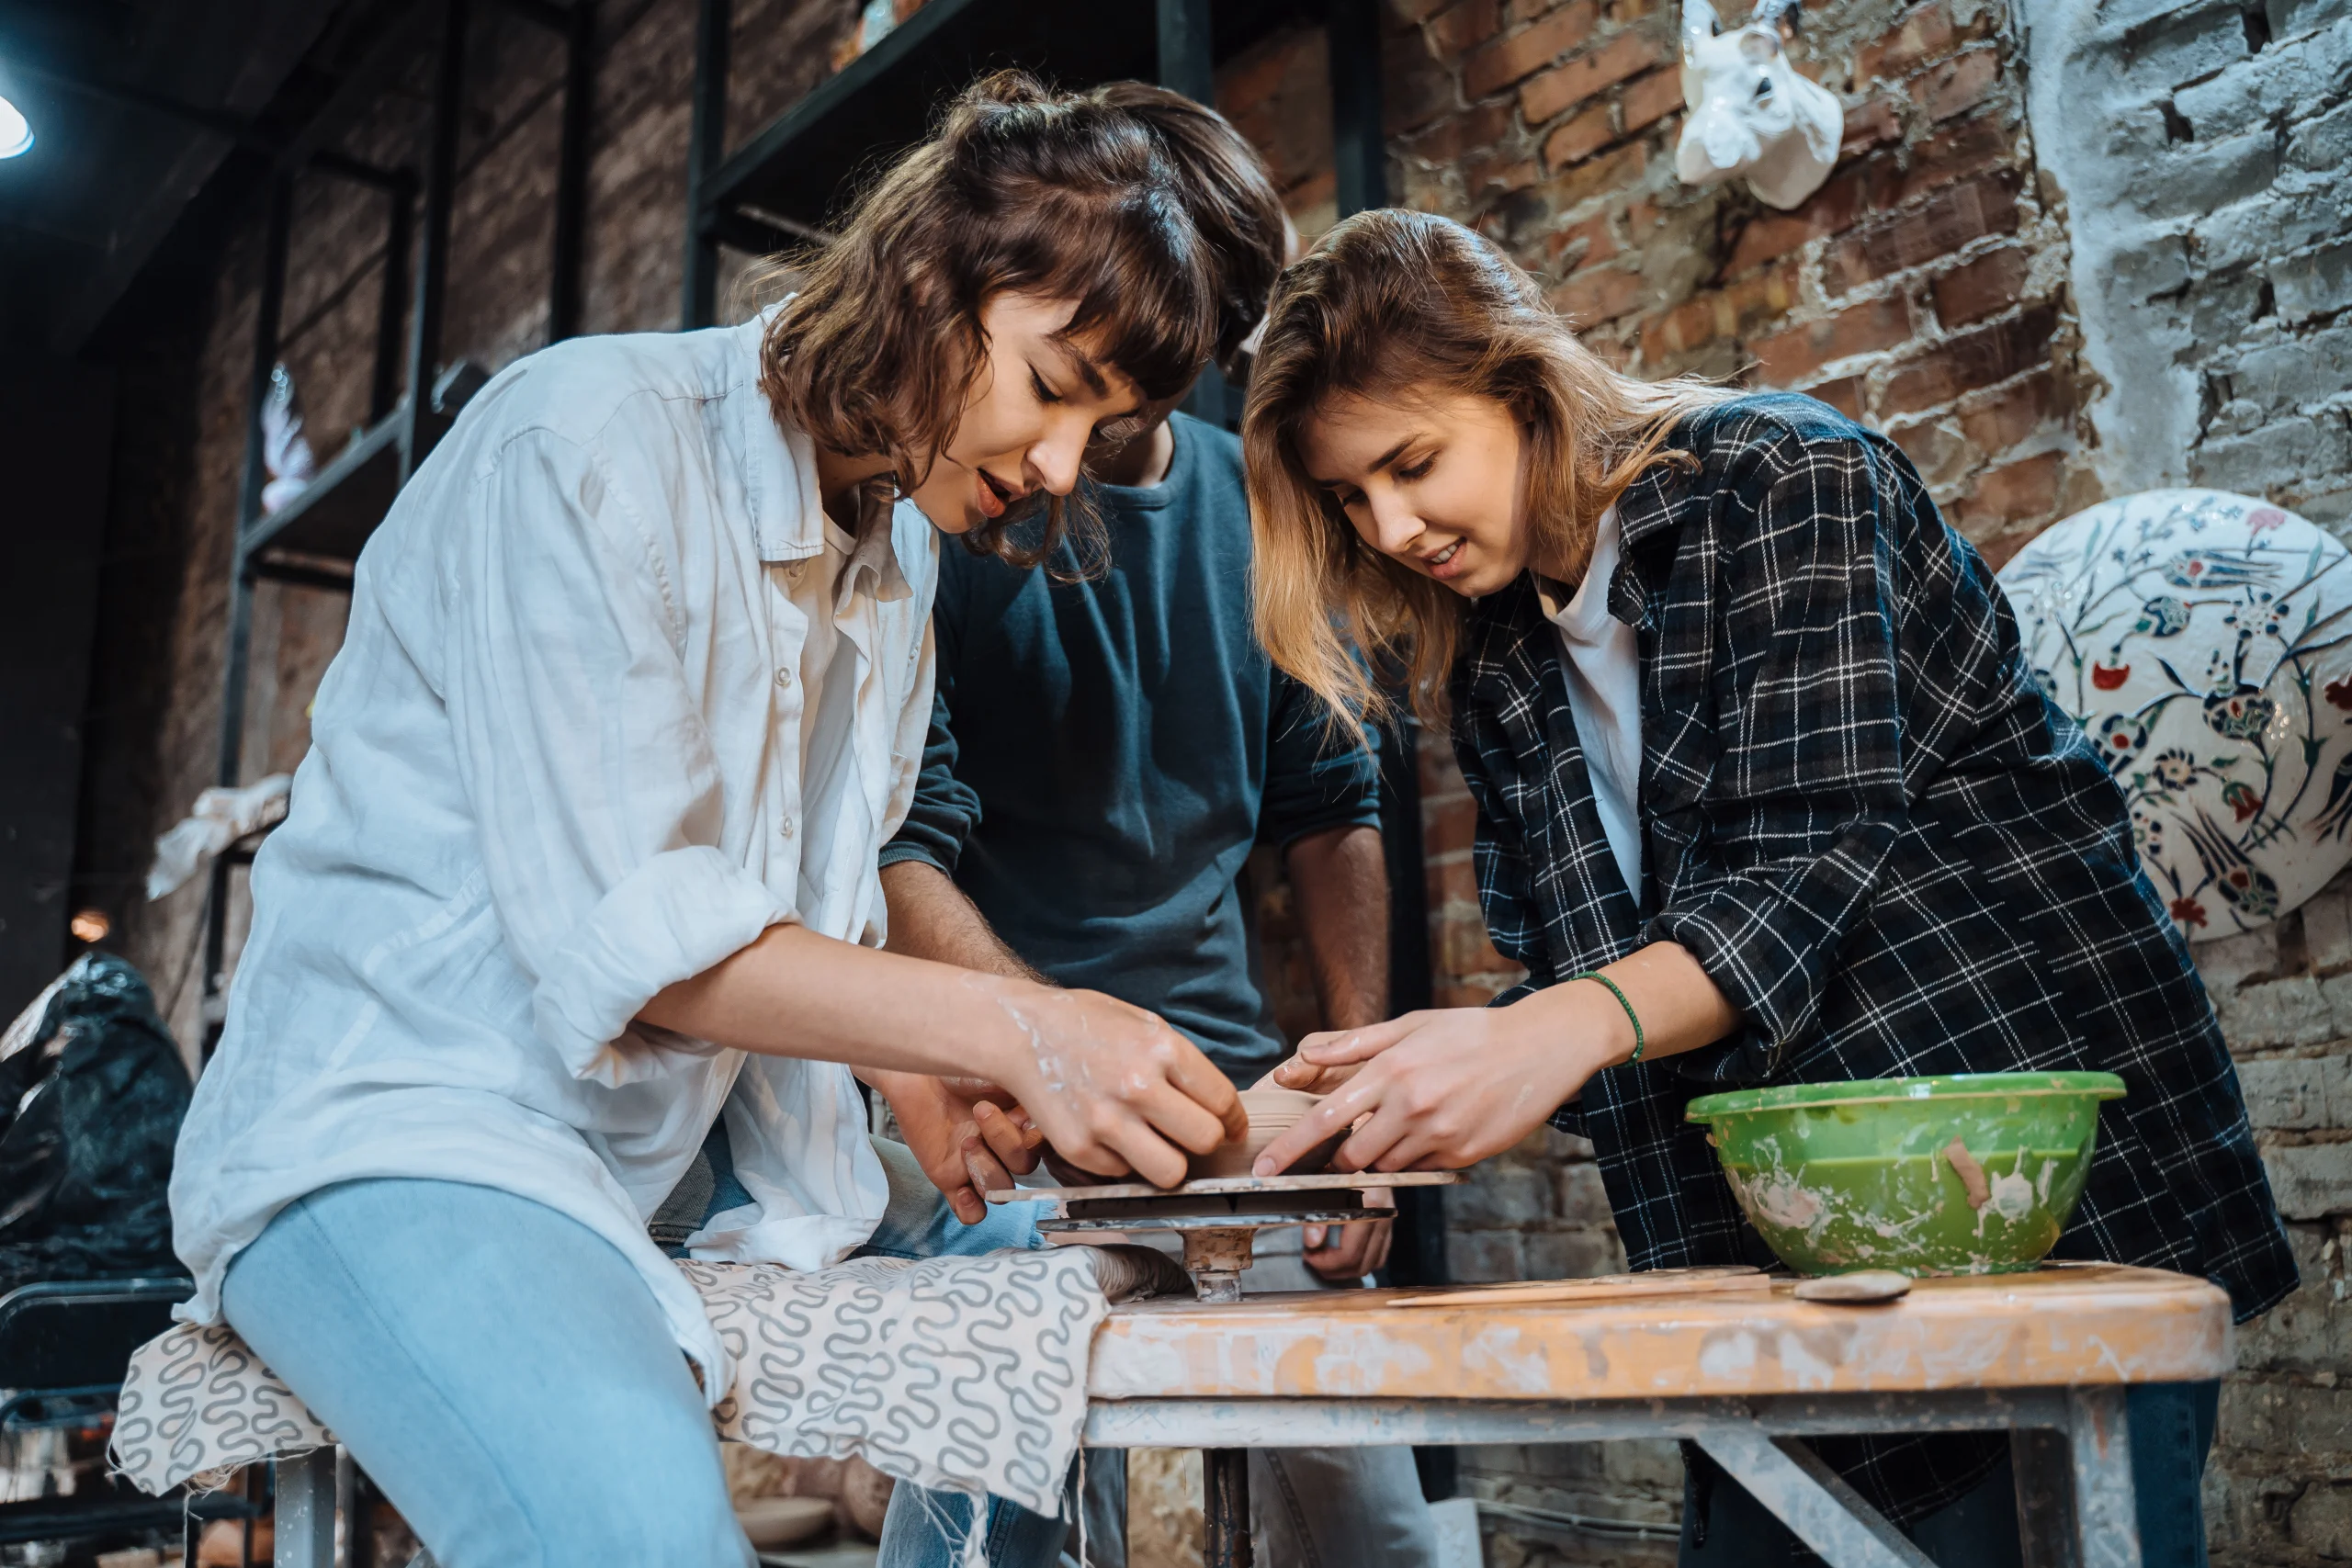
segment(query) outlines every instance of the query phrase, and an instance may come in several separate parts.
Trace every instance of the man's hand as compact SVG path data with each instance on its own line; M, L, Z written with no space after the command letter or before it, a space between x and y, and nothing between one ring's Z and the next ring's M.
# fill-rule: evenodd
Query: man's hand
M986 1215L985 1191L1012 1187L1013 1174L1026 1174L1036 1167L1036 1130L1009 1092L975 1079L936 1077L914 1074L870 1073L867 1078L890 1105L911 1151L962 1224L976 1224Z

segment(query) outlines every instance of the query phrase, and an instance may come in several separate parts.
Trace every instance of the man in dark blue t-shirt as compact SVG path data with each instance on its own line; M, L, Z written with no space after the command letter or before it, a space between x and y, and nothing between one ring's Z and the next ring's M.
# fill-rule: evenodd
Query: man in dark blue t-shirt
M1386 1017L1387 902L1374 758L1328 729L1312 697L1271 665L1251 631L1250 520L1238 443L1227 432L1178 414L1092 464L1108 557L1089 575L1082 548L1066 541L1044 565L1025 570L946 546L934 609L939 687L922 777L905 825L881 855L892 951L1108 993L1165 1017L1245 1088L1287 1055L1259 966L1253 910L1239 874L1254 844L1269 843L1283 854L1324 1028L1355 1028ZM1270 1562L1426 1563L1434 1543L1407 1449L1255 1455L1253 1495ZM1361 1278L1385 1258L1385 1222L1261 1235L1246 1290L1295 1290ZM1124 1521L1123 1499L1100 1521L1090 1497L1091 1557L1123 1562L1124 1547L1101 1538ZM978 1213L977 1192L952 1193L960 1213ZM934 1128L916 1147L955 1146ZM982 1177L995 1168L971 1138Z

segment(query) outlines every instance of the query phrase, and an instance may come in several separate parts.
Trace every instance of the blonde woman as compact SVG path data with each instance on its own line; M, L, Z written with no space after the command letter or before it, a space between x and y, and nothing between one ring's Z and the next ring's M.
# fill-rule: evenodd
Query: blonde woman
M1471 231L1439 218L1391 210L1342 223L1277 288L1243 429L1255 525L1257 626L1273 660L1344 716L1381 706L1356 658L1401 662L1426 719L1448 726L1478 812L1476 876L1494 943L1530 976L1487 1009L1439 1010L1306 1040L1282 1080L1334 1092L1260 1162L1268 1172L1363 1117L1340 1162L1385 1169L1462 1167L1513 1145L1548 1120L1589 1137L1634 1268L1771 1261L1682 1109L1693 1095L1735 1085L2062 1067L2118 1072L2131 1092L2107 1110L2089 1185L2058 1252L2207 1274L2229 1291L2241 1319L2277 1303L2298 1281L2211 1005L2134 855L2122 800L2075 725L2040 694L1987 565L1941 518L1899 449L1813 400L1625 378L1579 344L1527 276ZM2004 1443L1974 1436L1824 1441L1823 1454L1946 1567L2018 1560ZM2211 1430L2214 1386L2132 1391L2143 1544L2149 1564L2202 1562L2197 1479ZM1686 1564L1787 1562L1793 1539L1734 1484L1707 1484L1696 1467L1685 1518Z

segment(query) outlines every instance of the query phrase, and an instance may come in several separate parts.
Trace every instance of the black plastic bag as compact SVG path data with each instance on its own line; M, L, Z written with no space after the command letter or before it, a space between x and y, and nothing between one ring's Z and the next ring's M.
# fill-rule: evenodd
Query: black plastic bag
M31 1281L182 1273L173 1252L167 1192L175 1145L191 1097L191 1079L144 979L130 964L111 955L90 954L76 962L52 992L30 1043L0 1064L0 1294Z

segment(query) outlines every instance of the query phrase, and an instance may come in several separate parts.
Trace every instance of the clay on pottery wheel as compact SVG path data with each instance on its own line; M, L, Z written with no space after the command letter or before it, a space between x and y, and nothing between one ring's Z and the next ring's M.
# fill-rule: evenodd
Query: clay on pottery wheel
M1249 1130L1241 1141L1229 1141L1206 1156L1190 1156L1189 1174L1193 1179L1250 1176L1258 1155L1314 1108L1322 1097L1290 1089L1265 1089L1242 1090L1239 1097L1250 1120ZM1282 1174L1300 1175L1322 1173L1347 1135L1345 1129L1294 1163Z
M767 1550L804 1543L824 1534L834 1523L833 1503L823 1497L782 1496L748 1499L735 1506L737 1520L755 1549Z

